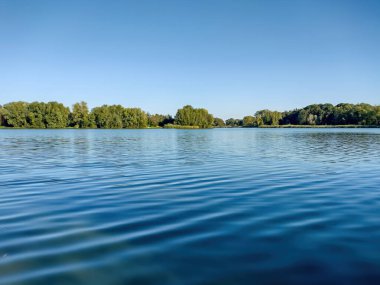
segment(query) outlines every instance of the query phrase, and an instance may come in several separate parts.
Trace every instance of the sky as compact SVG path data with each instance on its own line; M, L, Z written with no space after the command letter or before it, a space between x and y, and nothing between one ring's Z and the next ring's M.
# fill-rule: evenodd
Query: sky
M261 109L284 111L316 103L328 103L337 104L341 102L380 104L380 1L376 0L264 0L260 1L250 0L150 0L119 1L77 0L54 1L46 0L0 0L0 105L12 101L59 101L69 106L79 101L86 101L90 108L104 104L120 104L126 107L139 107L151 113L174 114L178 108L188 104L206 108L214 115L226 119L231 117L238 118L252 114Z

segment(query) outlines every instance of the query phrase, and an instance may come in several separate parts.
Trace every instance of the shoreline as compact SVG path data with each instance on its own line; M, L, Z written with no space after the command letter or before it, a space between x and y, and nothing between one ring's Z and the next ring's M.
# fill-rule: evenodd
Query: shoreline
M380 126L378 125L277 125L273 126L269 125L263 125L258 127L259 128L380 128Z
M150 130L171 129L194 130L199 130L222 129L287 129L298 129L326 129L357 128L366 129L380 128L380 125L272 125L262 125L257 127L245 127L241 126L237 127L219 127L205 128L201 128L194 126L182 126L160 127L134 128L76 128L72 127L60 128L31 128L11 127L7 127L1 126L0 130L53 130Z

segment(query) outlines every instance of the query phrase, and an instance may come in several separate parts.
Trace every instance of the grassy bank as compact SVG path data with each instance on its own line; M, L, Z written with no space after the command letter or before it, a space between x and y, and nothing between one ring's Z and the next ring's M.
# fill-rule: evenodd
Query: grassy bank
M199 129L199 126L189 126L183 125L185 126L181 125L167 124L162 128L169 129Z

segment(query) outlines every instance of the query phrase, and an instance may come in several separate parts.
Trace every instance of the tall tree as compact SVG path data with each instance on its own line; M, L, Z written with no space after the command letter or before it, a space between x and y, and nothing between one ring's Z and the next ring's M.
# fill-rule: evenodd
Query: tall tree
M83 102L75 103L73 106L73 110L71 114L71 124L73 127L84 128L90 127L90 121L89 110L87 104L88 103L81 101Z
M69 120L69 115L70 111L68 107L66 107L62 104L57 102L48 102L46 105L46 112L45 119L46 127L49 128L64 128L68 126Z
M257 127L257 121L256 117L250 116L245 116L243 119L243 127Z
M262 121L264 125L279 125L280 121L282 118L282 113L276 111L272 111L265 109L266 110L261 110L256 112L255 114L256 118L260 118Z
M123 126L123 116L124 108L120 105L113 105L109 106L107 105L102 105L104 106L94 108L92 111L92 115L94 119L95 123L98 128L122 128Z
M17 102L12 102L4 105L4 112L3 117L5 121L5 125L11 127L15 127L24 128L28 127L27 118L28 113L27 106L28 108L28 103L19 101Z
M27 107L27 122L29 127L32 128L46 128L46 124L45 120L46 116L46 109L47 107L45 103L41 102L31 102Z
M175 118L175 122L177 125L188 126L197 126L200 128L211 128L214 120L212 115L208 113L209 112L205 109L201 108L198 109L193 107L189 105L187 105L177 111Z
M146 113L139 108L125 108L123 112L123 128L146 128L148 124L148 118Z

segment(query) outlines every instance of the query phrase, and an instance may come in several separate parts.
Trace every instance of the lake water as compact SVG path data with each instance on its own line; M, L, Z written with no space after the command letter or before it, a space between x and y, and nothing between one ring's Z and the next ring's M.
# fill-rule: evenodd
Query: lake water
M0 284L266 284L375 284L380 282L380 129L213 129L209 130L0 130Z

